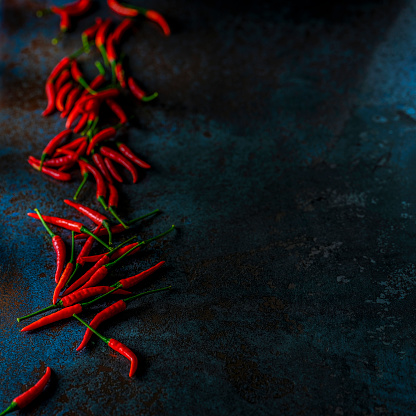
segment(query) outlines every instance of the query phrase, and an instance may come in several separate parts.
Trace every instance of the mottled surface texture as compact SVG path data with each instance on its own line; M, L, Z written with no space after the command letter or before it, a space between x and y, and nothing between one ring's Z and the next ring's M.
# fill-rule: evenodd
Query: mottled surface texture
M137 116L126 131L126 142L154 167L135 185L127 183L121 189L121 215L130 219L159 207L164 213L134 228L145 239L176 224L180 229L111 272L108 283L166 259L167 265L138 289L155 288L171 283L176 290L138 300L117 318L101 327L102 333L125 343L141 357L139 371L133 379L128 378L129 363L97 339L82 352L75 351L84 331L75 320L23 334L15 318L50 303L53 287L54 257L49 238L39 224L25 215L33 209L80 219L62 200L72 196L80 178L64 185L39 174L25 162L29 154L39 155L46 142L64 127L59 115L43 118L45 78L60 58L80 47L80 34L98 13L109 15L104 1L55 48L49 43L59 27L57 17L35 18L36 9L52 4L43 1L5 0L0 5L1 84L0 117L0 283L0 408L39 378L48 364L54 370L53 383L22 415L366 415L416 415L415 375L416 211L416 1L298 1L253 2L144 0L140 5L161 11L172 25L173 36L165 39L156 26L141 20L124 46L130 68L147 91L159 91L159 100L145 105L129 99L129 113ZM94 53L79 60L90 78L95 75ZM92 182L82 194L81 202L97 208ZM89 321L94 311L82 315Z

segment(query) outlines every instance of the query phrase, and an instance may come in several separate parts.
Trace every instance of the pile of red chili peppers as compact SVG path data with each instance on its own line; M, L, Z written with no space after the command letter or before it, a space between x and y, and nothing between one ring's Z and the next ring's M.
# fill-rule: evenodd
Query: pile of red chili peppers
M49 141L39 158L30 155L28 162L35 169L60 181L70 181L78 168L82 179L73 199L77 200L83 186L90 177L95 181L98 206L108 212L114 219L92 208L71 200L63 200L97 226L92 229L80 222L60 217L43 215L37 209L28 216L41 221L50 236L56 255L55 286L52 296L52 303L44 308L19 318L17 322L54 309L58 310L24 327L21 331L31 331L67 318L73 317L87 327L84 337L77 351L85 347L93 334L130 361L130 378L135 374L138 364L137 358L133 351L117 340L103 336L96 330L100 324L125 310L129 302L145 295L170 289L170 286L137 294L127 291L155 272L163 265L163 261L135 275L122 279L111 285L101 285L111 268L116 266L121 260L140 251L142 247L172 231L174 226L157 236L140 242L135 236L113 246L113 235L121 233L137 222L160 211L156 210L130 221L121 219L116 212L119 199L115 182L125 182L118 168L123 167L130 173L133 183L137 183L139 176L138 169L149 169L150 165L137 156L117 138L118 130L127 124L128 118L120 102L123 95L129 93L144 103L157 97L157 93L147 95L138 85L133 77L126 74L119 48L123 37L141 15L158 24L167 37L170 33L169 25L158 12L122 3L115 0L107 0L108 7L123 20L115 23L112 19L97 17L94 23L82 33L82 47L74 53L61 59L49 75L45 88L48 103L42 115L47 117L58 110L66 121L64 129ZM54 6L38 12L38 17L50 13L60 16L60 34L51 42L55 44L70 29L72 19L79 18L88 12L93 4L92 0L78 0L60 7ZM24 407L40 394L51 376L50 367L36 385L13 400L9 407L2 412L0 416ZM90 53L93 44L101 55L102 63L98 59L95 64L99 72L89 83L80 68L79 56ZM93 304L107 301L109 295L128 296L104 308L88 324L78 316ZM64 240L51 229L48 224L71 231L71 243L70 258L67 262L67 248ZM112 125L107 125L101 114L109 109L118 121ZM95 243L106 249L102 254L90 255ZM75 258L75 240L86 240Z

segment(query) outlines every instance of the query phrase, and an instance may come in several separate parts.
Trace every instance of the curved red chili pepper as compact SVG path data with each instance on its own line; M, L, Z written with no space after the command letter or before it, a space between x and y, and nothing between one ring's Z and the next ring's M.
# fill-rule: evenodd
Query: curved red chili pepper
M98 313L90 323L89 325L94 329L97 329L100 324L105 321L113 317L122 312L126 309L127 305L123 300L120 300L106 308ZM88 327L85 333L84 337L81 343L76 350L79 351L85 347L93 334L91 330Z
M111 34L107 37L106 42L106 50L107 58L110 63L115 63L115 62L117 59L117 54L116 52L112 34Z
M78 104L79 103L79 99L78 101L72 110L69 114L67 120L65 124L66 128L70 128L80 114L82 114L82 112Z
M54 291L53 295L52 304L56 304L57 301L60 293L65 286L74 269L74 265L72 262L68 262L64 270Z
M71 152L72 154L59 157L48 160L43 163L44 168L45 167L60 167L66 164L67 164L73 160L75 153L76 152ZM38 159L32 156L29 156L29 160L37 164L41 164L41 160Z
M95 240L92 236L88 236L87 240L84 244L75 262L80 264L81 265L85 264L84 263L83 258L88 256L93 246L93 244ZM99 225L94 232L95 235L97 235L101 228ZM104 228L101 229L105 230Z
M168 24L164 18L161 14L153 10L147 10L145 13L145 17L154 22L158 24L161 28L166 36L169 36L171 32Z
M90 155L91 152L94 147L99 143L106 140L109 140L116 136L117 132L117 131L114 127L110 127L101 131L94 136L91 140L87 149L87 155Z
M64 267L64 263L66 254L66 249L65 244L61 237L57 235L55 235L52 239L52 243L56 253L57 259L57 263L55 277L55 281L57 284L62 273Z
M81 168L86 170L86 171L91 173L94 177L96 182L96 197L100 202L104 200L107 191L106 184L100 172L93 166L86 162L82 160L79 160L78 163L79 163Z
M102 257L110 253L108 252L106 253L104 253L96 255L82 257L81 259L84 264L87 263L94 262L94 263L99 261Z
M47 101L48 101L46 109L42 112L42 116L47 116L53 113L55 109L55 99L56 95L55 92L55 88L52 82L47 82L45 86L45 92L47 97Z
M40 164L37 163L33 161L29 160L29 164L35 169L39 171L41 171L49 176L53 177L55 179L63 181L70 181L72 177L69 173L57 171L51 168L45 167L40 168Z
M81 229L84 228L83 224L75 221L70 220L57 217L49 216L42 215L42 219L43 218L45 222L73 231L82 233ZM39 217L37 214L28 212L27 215L32 218L39 219Z
M134 17L138 16L139 12L138 10L125 6L121 5L118 1L114 0L107 0L107 3L110 9L114 11L116 13L122 16L129 17Z
M74 105L80 96L82 92L81 87L79 86L75 86L69 93L66 101L64 110L59 117L63 118L67 117L74 106Z
M111 174L118 182L123 183L123 179L118 171L114 165L111 160L105 157L104 160L104 162L108 170Z
M128 119L124 111L120 105L115 101L111 99L107 99L106 102L107 104L114 113L119 119L119 124L125 124L128 120Z
M102 155L111 159L125 167L131 174L132 175L133 183L136 183L138 179L138 173L136 169L132 163L122 155L118 152L106 146L101 146L100 148L100 152Z
M119 95L121 91L115 88L111 88L106 90L96 93L98 94L92 95L88 95L81 98L78 103L80 109L83 110L88 101L92 100L96 100L100 101L104 100L108 98L113 98Z
M104 160L102 156L98 153L94 153L92 157L92 159L94 163L103 175L107 181L108 182L107 186L109 187L110 193L110 199L111 197L111 190L110 186L113 182L112 178L104 162Z
M108 270L106 266L104 265L99 268L90 278L83 286L81 286L79 290L81 290L92 287L96 287L96 285L102 281L107 275L108 274Z
M88 45L88 41L92 39L95 35L99 27L102 23L102 18L100 17L96 17L94 25L88 28L82 32L82 39L83 43L85 46Z
M69 92L73 87L73 82L69 81L61 87L61 89L57 92L56 101L56 107L60 112L64 111L64 102Z
M108 206L113 208L117 208L119 199L117 188L112 184L110 184L112 183L108 184L109 192Z
M111 228L111 232L114 234L120 233L126 230L125 229L121 224L119 224L112 227ZM108 231L103 228L95 235L100 236L104 236L108 235ZM77 240L80 239L84 239L88 237L88 235L86 234L79 234L75 236L76 241Z
M121 43L120 42L122 37L128 28L129 29L133 24L133 20L129 18L126 18L117 26L113 33L113 41L117 44Z
M136 98L142 101L148 102L158 97L158 93L156 92L149 96L147 96L145 92L140 88L132 77L128 77L128 85L130 90Z
M65 83L70 79L71 75L69 70L68 69L64 69L61 73L57 79L55 83L55 90L58 91L59 91L62 86Z
M88 113L84 113L81 117L78 123L74 129L73 131L76 133L79 133L83 130L87 123L89 114Z
M69 4L63 6L63 10L67 12L69 15L74 16L79 16L83 14L89 10L92 5L92 1L90 0L79 0Z
M97 31L95 39L95 43L97 48L100 49L104 44L105 46L106 35L109 28L112 22L111 19L108 18L101 24Z
M72 132L72 130L70 129L66 129L61 132L51 139L47 145L44 149L42 153L42 157L44 155L49 156L49 157L53 155L54 151L67 139Z
M63 297L57 304L61 304L66 308L67 308L76 303L91 297L104 294L109 292L115 288L108 286L96 286L94 287L89 287L75 291L75 292ZM125 290L118 290L111 293L121 295L126 295L132 293ZM78 313L77 311L72 313Z
M152 274L162 266L165 264L165 261L160 262L154 266L134 276L120 280L118 283L122 288L127 289L132 287L136 285Z
M127 245L118 249L112 253L110 253L110 257L111 261L112 261L116 260L122 256L130 250L135 246L137 246L137 248L129 253L128 256L133 255L139 251L141 250L142 246L138 245L140 243L134 243Z
M56 322L60 320L72 317L73 314L77 314L82 312L82 307L79 303L70 307L65 308L58 311L42 318L25 327L21 329L21 332L29 331L30 330L34 330L46 325Z
M71 61L71 74L74 80L77 82L84 88L92 94L96 94L96 92L92 90L84 78L82 73L79 68L76 60Z
M122 154L127 158L142 168L147 169L151 168L151 166L147 163L136 156L130 148L129 148L124 144L120 142L116 142L116 144L121 154Z
M61 152L64 150L74 150L78 148L82 142L87 140L87 137L83 136L80 137L67 144L56 149L56 152L60 153Z
M69 57L65 57L61 59L61 60L55 67L52 71L47 80L47 82L54 82L55 80L61 72L65 69L70 66L71 60L71 58Z
M121 87L126 89L125 73L122 65L121 62L118 62L115 67L115 71L116 77L119 82Z
M53 13L57 14L61 19L60 24L60 28L61 32L66 32L70 27L70 18L69 13L62 9L56 6L51 6L50 9Z
M126 346L120 342L114 339L110 339L109 343L108 344L112 349L118 352L125 357L130 360L131 364L129 375L131 378L134 375L137 369L138 364L138 360L135 354Z

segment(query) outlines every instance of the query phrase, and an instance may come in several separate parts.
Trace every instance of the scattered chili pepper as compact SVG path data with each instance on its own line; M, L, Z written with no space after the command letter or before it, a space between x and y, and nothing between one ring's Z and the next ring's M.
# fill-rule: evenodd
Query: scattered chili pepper
M91 173L93 175L96 182L96 198L103 206L106 210L106 205L104 199L106 195L107 191L106 183L105 182L100 172L93 166L84 160L80 159L78 162L80 165L81 169L83 169L87 172Z
M99 27L102 23L102 18L98 16L95 20L95 24L82 32L82 42L85 48L89 49L89 42L95 35Z
M61 18L60 25L60 29L62 33L65 33L70 27L70 18L68 12L56 6L51 6L50 10L55 14L56 14Z
M114 113L119 119L119 124L123 124L127 123L128 119L124 111L120 105L115 101L111 99L107 99L106 102L106 103Z
M107 186L109 187L110 193L110 199L111 197L111 189L109 185L113 183L112 177L111 177L109 172L104 162L104 160L100 153L98 153L94 152L92 156L93 161L96 166L100 171L109 184Z
M72 132L72 130L70 129L66 129L61 132L49 141L48 145L45 147L42 153L41 157L41 161L40 168L42 168L42 165L46 157L51 157L57 148L69 137Z
M122 16L129 17L134 17L138 16L139 12L138 10L125 6L119 3L118 1L114 0L107 0L107 3L110 9L114 11L116 13Z
M80 70L76 61L77 60L73 60L71 63L71 74L74 80L87 90L90 94L95 95L97 91L92 90L88 84L83 76L82 72Z
M62 7L69 15L74 16L79 16L83 14L89 10L92 5L92 1L90 0L78 0L74 2L66 5Z
M125 73L121 62L117 62L115 69L115 71L116 77L119 82L121 87L126 89Z
M80 86L76 86L72 88L72 89L69 93L66 101L64 110L59 117L63 118L67 117L70 112L74 106L76 102L82 93L81 87Z
M104 156L109 158L120 164L124 167L131 173L133 181L133 183L136 183L138 179L138 173L136 169L132 163L121 154L118 152L106 146L101 146L100 149L100 153Z
M61 60L55 67L52 71L47 80L47 82L49 82L53 83L55 80L61 73L64 69L69 68L71 62L71 58L69 57L65 57L61 59Z
M52 177L55 179L62 181L70 181L72 177L69 173L64 172L60 172L51 168L45 167L40 168L40 164L32 160L28 160L29 164L35 169Z
M114 85L116 78L115 69L117 57L117 55L113 39L113 35L111 34L107 37L106 42L106 53L108 61L111 67L112 75L112 82Z
M64 150L73 150L77 149L82 142L87 140L87 138L83 136L80 137L65 145L61 146L55 150L58 152L62 152Z
M81 118L76 126L73 130L76 133L80 133L83 129L87 123L88 119L88 113L84 113L81 117Z
M73 82L71 81L66 82L57 93L56 98L56 107L60 112L64 111L65 104L65 100L70 91L73 87Z
M85 96L79 100L78 105L80 109L81 110L85 109L85 105L86 105L88 101L93 100L102 101L108 98L113 98L119 95L120 93L119 89L115 88L110 88L105 90L97 92L95 95L89 95Z
M61 298L61 299L57 304L66 308L71 306L88 298L104 294L110 294L125 295L132 293L125 290L121 290L118 288L114 288L110 286L96 286L94 287L90 287L82 288L72 293ZM120 290L113 290L118 289Z
M142 101L147 102L151 101L156 98L158 97L158 93L156 92L149 96L147 96L145 92L141 89L132 77L128 77L128 83L127 81L130 90L136 98Z
M111 19L106 19L99 27L96 34L95 39L95 43L97 48L101 53L102 54L105 65L108 66L108 61L106 52L105 47L106 35L110 26L112 22Z
M159 25L166 36L169 36L171 32L168 24L164 18L161 14L153 10L146 10L144 14L146 18L158 24Z
M45 86L45 91L47 98L47 105L46 109L42 112L42 116L47 116L53 113L55 109L55 96L56 98L55 89L53 83L48 81Z
M55 90L58 91L59 91L62 86L65 83L70 79L71 75L69 70L68 69L64 69L58 77L54 85L55 85Z
M94 147L99 143L106 140L109 140L115 137L117 133L117 129L113 127L109 127L101 131L94 136L91 140L87 149L87 155L90 155L91 152Z
M118 200L119 200L117 188L111 183L109 183L108 186L109 191L108 208L109 211L120 224L125 228L129 228L119 217L117 214L116 209L118 206Z
M132 287L136 285L152 274L162 266L165 264L165 261L160 262L154 266L138 274L121 280L114 285L112 286L114 287L127 289Z
M133 24L133 20L129 18L126 18L117 26L113 33L113 41L117 44L119 44L123 35Z
M151 166L147 163L136 156L130 148L126 145L120 142L116 142L117 147L121 154L122 154L127 158L142 168L147 169L151 168Z
M2 416L19 409L22 409L35 400L42 392L50 379L52 372L50 367L47 367L45 373L37 383L29 389L14 399L13 400L7 409L0 413L0 416Z
M104 157L104 161L105 165L110 173L114 179L120 183L123 183L123 179L118 171L110 159L106 157Z

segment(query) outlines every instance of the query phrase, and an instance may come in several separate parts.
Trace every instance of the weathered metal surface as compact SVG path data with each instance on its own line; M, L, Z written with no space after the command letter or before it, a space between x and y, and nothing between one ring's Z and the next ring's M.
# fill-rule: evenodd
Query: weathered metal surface
M138 116L127 131L127 142L154 167L137 185L123 185L121 214L130 219L159 207L164 213L135 228L145 239L175 223L180 229L113 272L111 281L166 259L167 266L141 288L155 288L171 282L176 290L145 298L101 328L104 335L117 338L139 354L141 365L136 378L128 378L129 363L98 340L78 354L75 350L85 330L73 320L30 333L20 333L16 318L50 302L53 286L54 257L49 238L40 225L25 215L37 206L43 214L57 213L78 218L61 200L72 195L78 183L60 184L33 171L26 162L28 154L39 155L47 140L64 127L57 114L44 120L40 114L46 103L43 90L47 74L61 57L79 48L79 35L97 13L108 15L104 2L55 48L49 44L59 25L55 16L37 20L34 12L46 3L13 0L1 3L0 177L1 275L0 364L1 380L0 403L2 407L38 378L48 364L54 371L54 384L22 414L47 415L392 415L416 415L414 394L415 348L413 316L415 293L415 137L416 124L414 55L416 2L264 2L235 4L224 2L146 1L141 5L161 11L172 25L173 35L167 39L150 23L140 22L125 46L131 68L148 91L158 90L161 98L145 106L131 100L130 111ZM81 200L94 207L94 188L91 183Z

